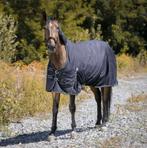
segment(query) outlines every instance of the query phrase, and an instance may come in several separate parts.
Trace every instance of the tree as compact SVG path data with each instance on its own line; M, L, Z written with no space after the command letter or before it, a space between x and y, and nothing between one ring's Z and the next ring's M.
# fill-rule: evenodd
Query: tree
M3 4L5 13L13 15L13 16L18 23L17 26L17 31L16 29L18 43L17 50L16 59L24 61L26 63L28 63L34 60L40 60L43 56L45 49L46 48L42 48L43 40L43 31L40 24L41 19L40 14L41 16L41 9L40 7L41 5L39 0L30 0L26 1L18 0L3 0Z
M41 15L42 9L45 9L48 15L54 17L58 20L61 27L67 38L73 41L77 41L93 39L102 39L110 43L116 54L127 53L135 56L141 51L147 49L147 6L146 8L147 3L146 0L91 0L40 0L0 0L0 14L2 10L7 14L9 14L14 17L16 23L18 21L16 31L18 44L17 49L16 60L22 60L28 63L34 60L39 60L46 57L46 48L44 45L43 27L41 23Z
M1 19L0 24L0 59L4 60L5 61L10 62L15 61L16 51L16 47L18 44L18 42L16 40L16 31L17 27L16 23L17 24L12 16L4 15L0 14L0 21Z
M147 4L145 0L108 0L97 0L95 7L96 11L99 16L97 22L101 24L102 26L102 34L105 40L109 41L116 53L128 53L132 55L137 55L142 49L145 50L146 48L147 42L146 38L147 30L147 7L144 6Z
M90 36L89 31L86 27L86 30L83 26L84 21L88 15L89 17L91 13L91 10L83 0L79 1L80 0L65 1L67 0L50 1L46 1L44 0L43 2L46 12L47 10L48 15L54 16L61 24L61 26L65 34L68 38L69 39L73 41L77 41L90 39Z

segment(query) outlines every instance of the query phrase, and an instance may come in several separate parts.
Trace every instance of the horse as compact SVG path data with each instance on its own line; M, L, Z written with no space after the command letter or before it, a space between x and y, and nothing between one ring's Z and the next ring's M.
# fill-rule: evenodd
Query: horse
M117 78L116 61L114 53L110 46L105 42L96 40L82 41L78 43L74 43L69 40L67 40L59 25L58 21L55 19L49 19L45 12L43 16L44 21L45 44L48 50L49 56L49 61L47 69L47 74L46 91L52 92L53 101L52 114L52 123L51 130L50 134L55 134L57 127L57 119L58 109L60 98L60 94L64 93L68 94L70 99L69 104L69 109L71 113L71 127L74 132L76 129L75 113L76 109L75 100L76 95L81 91L83 85L88 85L93 93L97 104L97 118L95 126L104 126L109 119L110 113L111 100L112 92L112 87L117 84Z

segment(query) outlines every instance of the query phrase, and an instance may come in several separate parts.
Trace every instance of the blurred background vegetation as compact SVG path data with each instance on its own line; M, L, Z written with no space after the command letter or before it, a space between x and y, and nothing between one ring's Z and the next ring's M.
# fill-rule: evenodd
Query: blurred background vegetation
M46 52L46 48L44 44L44 35L42 21L42 11L46 11L49 16L53 16L59 21L63 31L67 37L69 39L75 42L84 40L99 39L109 42L109 43L117 55L117 59L118 71L126 75L142 71L147 67L147 0L0 0L0 125L7 123L25 116L31 116L41 112L47 112L51 110L52 102L51 95L45 91L45 71L48 59ZM67 100L65 96L62 95L61 104L66 104ZM85 98L85 94L81 94L80 98Z
M69 39L73 41L77 41L93 39L101 39L106 41L110 43L116 54L126 53L130 55L137 56L141 52L143 55L147 48L147 0L92 0L26 0L0 0L0 52L0 59L11 62L15 62L21 60L26 63L30 63L35 60L41 60L47 57L45 50L46 50L43 42L44 38L43 33L42 19L41 15L43 10L45 10L49 16L53 16L60 22L61 26L67 37Z

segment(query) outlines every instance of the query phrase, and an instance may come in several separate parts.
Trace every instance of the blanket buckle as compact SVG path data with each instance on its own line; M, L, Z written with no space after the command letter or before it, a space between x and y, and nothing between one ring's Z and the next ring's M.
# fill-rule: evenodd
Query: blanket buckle
M58 77L57 76L58 72L59 71L55 70L55 75L54 80L57 81L58 81Z

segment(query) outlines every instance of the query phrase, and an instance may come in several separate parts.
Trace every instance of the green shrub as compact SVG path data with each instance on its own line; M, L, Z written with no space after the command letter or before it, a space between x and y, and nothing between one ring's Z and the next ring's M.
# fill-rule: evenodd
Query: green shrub
M24 40L22 39L19 44L20 51L17 52L17 57L21 59L24 63L29 64L34 61L37 60L38 60L39 62L40 58L39 54L32 44L28 45L26 41L27 40Z
M14 59L15 61L16 47L18 43L17 41L16 43L16 28L17 30L16 22L12 16L10 14L10 16L2 14L0 14L0 59L1 59L8 62L12 62Z

